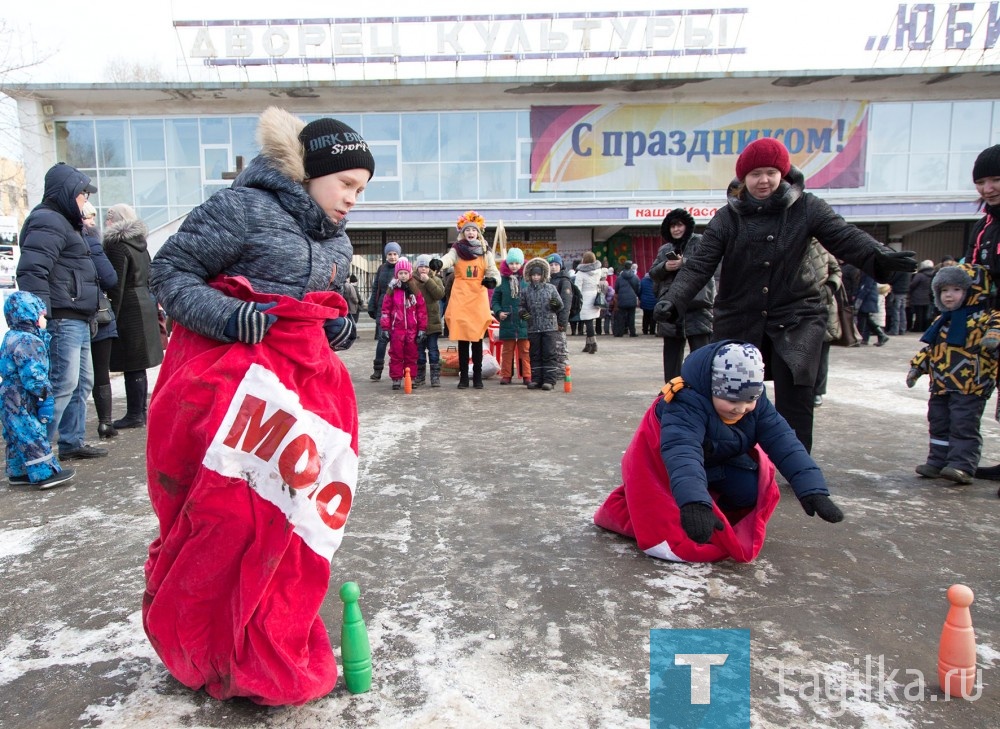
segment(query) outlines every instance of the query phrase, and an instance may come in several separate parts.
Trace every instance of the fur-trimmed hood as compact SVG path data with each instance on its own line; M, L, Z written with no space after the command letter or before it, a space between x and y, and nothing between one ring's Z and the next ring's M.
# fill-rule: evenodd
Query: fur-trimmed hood
M531 275L536 272L536 269L541 271L542 275L542 279L541 283L547 283L550 279L550 265L544 258L536 257L529 260L524 267L524 278L526 283L531 283Z
M301 119L278 107L269 107L260 115L256 137L261 150L261 155L270 159L277 170L294 182L301 183L306 179L304 160L305 150L298 137L305 125Z
M684 246L691 237L693 233L695 225L695 220L688 211L683 208L677 208L668 212L661 224L661 238L665 244L672 244L682 250ZM684 224L685 228L685 232L681 239L677 240L673 239L670 232L670 227L676 222L680 222Z
M122 243L138 250L146 250L148 230L146 224L140 220L133 220L129 221L121 221L107 226L104 232L103 239L104 243Z

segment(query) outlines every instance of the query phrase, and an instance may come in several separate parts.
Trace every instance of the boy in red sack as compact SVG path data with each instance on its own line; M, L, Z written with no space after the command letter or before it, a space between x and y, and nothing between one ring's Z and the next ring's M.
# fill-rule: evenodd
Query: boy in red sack
M783 417L779 415L765 394L762 354L751 344L725 340L692 352L682 366L682 376L671 381L650 407L622 459L623 485L614 490L593 517L597 525L635 539L640 549L651 556L675 561L706 562L730 558L744 563L753 560L762 548L768 521L780 498L774 475L775 467L786 477L806 513L836 524L844 515L831 499L822 473Z
M180 228L161 248L151 266L151 288L175 325L149 409L147 460L150 498L161 527L147 558L143 618L148 637L170 672L184 684L220 699L242 696L265 705L300 704L328 693L336 683L337 666L319 610L328 588L331 558L339 545L353 498L357 473L357 408L350 377L335 352L349 347L357 334L341 292L353 251L345 232L346 215L373 174L374 161L366 142L349 127L332 118L306 123L273 107L262 114L257 134L262 151L232 184L192 211Z

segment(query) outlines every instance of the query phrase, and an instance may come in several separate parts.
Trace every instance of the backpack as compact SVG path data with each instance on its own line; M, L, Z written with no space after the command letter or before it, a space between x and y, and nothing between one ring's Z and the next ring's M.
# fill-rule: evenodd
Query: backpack
M572 299L569 314L570 318L578 317L582 308L582 293L575 283L571 283L572 289Z

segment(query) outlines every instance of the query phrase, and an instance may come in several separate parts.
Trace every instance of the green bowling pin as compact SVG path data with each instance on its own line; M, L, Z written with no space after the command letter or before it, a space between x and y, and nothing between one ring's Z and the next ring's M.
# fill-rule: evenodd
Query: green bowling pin
M371 653L367 631L358 602L360 591L358 584L352 581L344 583L339 590L339 595L344 604L343 620L341 634L341 651L344 677L348 691L355 694L369 691L371 686L372 672Z

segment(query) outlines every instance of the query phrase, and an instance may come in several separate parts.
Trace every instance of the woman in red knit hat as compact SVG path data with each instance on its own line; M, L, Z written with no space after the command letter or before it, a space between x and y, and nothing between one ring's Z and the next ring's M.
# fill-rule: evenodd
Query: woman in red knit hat
M654 316L662 322L676 321L722 262L714 313L713 340L738 339L751 342L764 353L769 379L773 379L776 406L808 450L812 445L814 390L827 316L820 296L819 281L807 255L813 237L838 258L848 262L882 282L896 271L915 271L914 253L893 251L845 220L823 200L805 191L803 173L792 164L787 148L777 139L763 138L750 143L737 158L735 178L727 190L728 204L720 209L704 231L701 245L680 271L666 296L657 303Z

